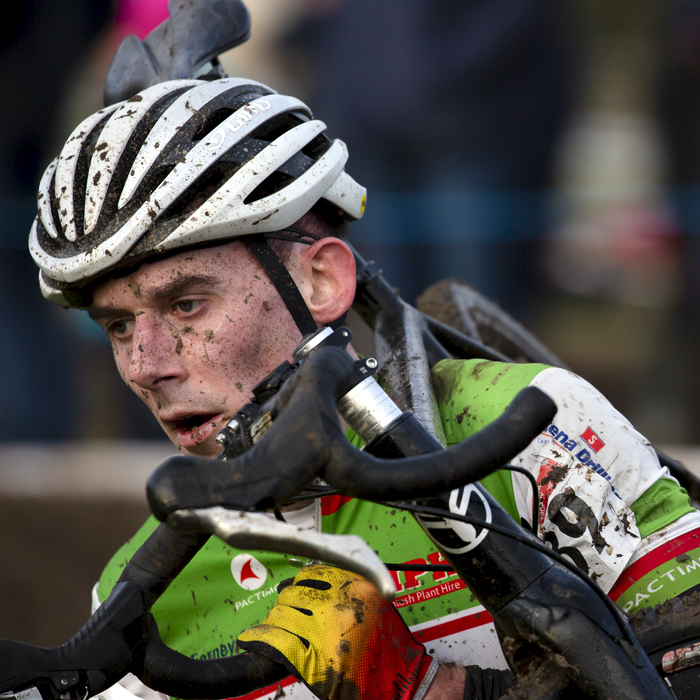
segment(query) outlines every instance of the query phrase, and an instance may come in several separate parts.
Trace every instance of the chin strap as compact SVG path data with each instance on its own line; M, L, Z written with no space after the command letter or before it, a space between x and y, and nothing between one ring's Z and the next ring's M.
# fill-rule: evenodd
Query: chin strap
M246 238L250 249L255 255L283 300L303 337L317 331L318 327L292 277L273 249L269 245L265 236ZM287 237L275 234L267 234L267 237L273 237L296 242L307 243L298 237ZM303 232L290 229L285 229L300 233L309 238L316 238Z

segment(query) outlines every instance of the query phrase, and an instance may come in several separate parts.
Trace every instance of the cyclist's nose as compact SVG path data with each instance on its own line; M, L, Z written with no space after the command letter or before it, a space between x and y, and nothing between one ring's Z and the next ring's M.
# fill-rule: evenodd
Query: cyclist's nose
M182 379L185 375L185 369L181 361L180 354L182 343L177 333L173 333L172 328L167 324L157 319L144 315L136 318L133 332L131 357L128 368L128 380L145 389L151 390L162 382Z

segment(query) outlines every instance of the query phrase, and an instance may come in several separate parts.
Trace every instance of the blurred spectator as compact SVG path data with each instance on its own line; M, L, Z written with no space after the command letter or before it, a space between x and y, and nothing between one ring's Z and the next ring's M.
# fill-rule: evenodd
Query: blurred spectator
M119 0L118 3L113 34L117 36L119 42L127 35L134 34L143 39L157 26L169 17L167 0Z
M47 165L47 147L56 113L71 74L92 37L106 25L111 15L110 0L45 0L41 3L28 1L8 4L4 12L1 32L0 81L5 101L0 132L0 295L4 300L0 312L4 341L0 346L0 365L4 370L0 386L0 439L61 438L72 432L76 418L76 381L73 373L78 353L76 341L60 314L42 299L38 288L36 268L27 253L27 236L36 212L36 190L41 170Z
M520 316L540 283L534 262L534 241L545 233L543 189L550 185L550 158L566 116L572 79L571 34L556 2L549 0L400 0L314 0L296 29L286 37L285 46L305 56L305 67L316 74L309 100L314 109L350 147L349 172L368 189L368 217L353 225L353 237L364 254L375 259L409 302L431 282L449 276L460 277Z
M167 0L90 0L45 0L41 3L28 0L8 6L1 31L0 78L8 102L2 112L0 140L0 293L6 301L0 311L0 322L5 340L0 346L0 363L4 370L0 385L0 440L55 440L91 437L161 437L145 406L122 385L112 366L110 349L104 338L80 312L65 312L41 298L36 269L27 249L27 239L36 211L36 194L41 174L53 156L56 143L61 143L80 120L101 106L104 75L117 45L129 32L144 37L167 16Z
M665 135L670 159L669 178L670 190L681 228L682 262L682 289L681 300L677 307L672 331L666 342L668 347L663 376L667 376L668 389L679 392L683 400L684 412L690 426L689 439L696 443L700 434L700 374L694 366L700 355L700 35L700 0L677 0L667 5L665 20L661 26L658 76L656 90L659 120Z

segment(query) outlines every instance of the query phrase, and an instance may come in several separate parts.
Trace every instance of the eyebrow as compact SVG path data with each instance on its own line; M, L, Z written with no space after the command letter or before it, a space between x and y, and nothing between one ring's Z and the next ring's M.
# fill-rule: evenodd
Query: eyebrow
M203 286L216 287L222 283L217 277L200 275L184 275L160 287L149 292L145 295L148 299L157 301L179 295L188 292L194 291L198 288ZM93 321L97 322L117 316L131 314L129 310L111 306L104 307L90 307L87 311L88 315Z
M87 313L91 320L97 323L117 316L129 314L126 310L115 307L91 307L87 309Z
M146 296L150 299L157 300L163 299L178 295L192 290L198 287L207 286L218 286L222 283L217 277L213 276L191 275L183 275L169 283L148 293Z

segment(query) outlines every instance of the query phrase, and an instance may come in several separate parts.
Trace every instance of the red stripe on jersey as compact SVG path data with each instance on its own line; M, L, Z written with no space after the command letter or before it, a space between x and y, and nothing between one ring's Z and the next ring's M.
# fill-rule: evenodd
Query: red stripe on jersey
M625 569L610 592L609 597L614 601L631 586L644 576L665 563L676 557L689 551L700 547L700 527L688 533L662 544Z
M322 516L332 515L339 510L342 505L352 500L352 497L337 495L321 497L321 510Z
M420 643L424 643L450 635L487 624L493 621L492 617L487 611L483 610L480 612L462 617L427 628L412 632L415 639Z

